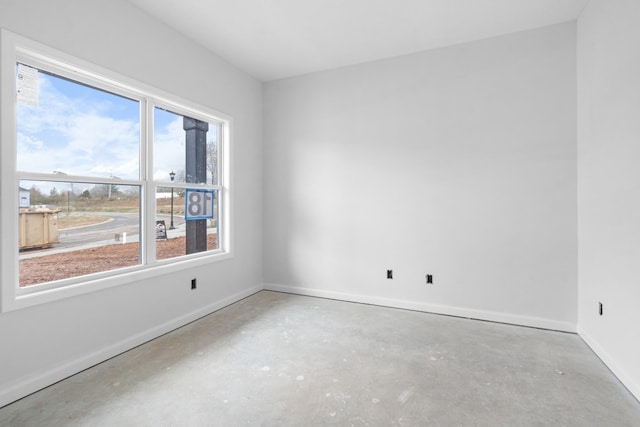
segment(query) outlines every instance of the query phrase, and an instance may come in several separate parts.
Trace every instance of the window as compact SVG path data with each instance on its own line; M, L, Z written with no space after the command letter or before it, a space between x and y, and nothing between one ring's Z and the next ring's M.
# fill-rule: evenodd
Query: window
M158 181L171 181L162 186L158 186L156 194L156 217L169 219L159 223L160 229L176 230L181 228L184 232L184 243L177 252L174 248L176 243L160 239L156 245L156 259L165 259L206 250L214 250L219 246L218 242L219 230L218 225L219 175L219 157L218 142L222 128L219 123L203 121L186 116L166 108L155 106L153 112L153 150L155 154L154 179ZM198 191L188 191L191 184L198 184Z
M6 310L126 282L122 275L146 277L229 256L229 195L228 152L230 119L223 115L172 97L158 91L3 31L2 36L2 113L1 190L2 266L2 308Z

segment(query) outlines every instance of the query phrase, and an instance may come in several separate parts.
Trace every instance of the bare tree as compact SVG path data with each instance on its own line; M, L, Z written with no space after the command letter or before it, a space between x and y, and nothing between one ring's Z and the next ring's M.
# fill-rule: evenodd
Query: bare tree
M218 183L217 175L218 177L218 161L217 140L209 140L207 143L207 169L211 176L211 181L213 185Z

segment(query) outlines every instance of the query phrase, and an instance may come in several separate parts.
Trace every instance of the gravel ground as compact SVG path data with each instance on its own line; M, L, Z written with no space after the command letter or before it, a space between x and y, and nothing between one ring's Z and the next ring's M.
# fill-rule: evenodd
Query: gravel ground
M43 256L20 260L19 265L20 287L36 284L120 268L137 265L139 261L139 246L137 242L118 245L111 245ZM186 237L179 237L174 239L156 241L156 259L166 259L186 254ZM208 237L208 250L216 248L216 235L211 233Z

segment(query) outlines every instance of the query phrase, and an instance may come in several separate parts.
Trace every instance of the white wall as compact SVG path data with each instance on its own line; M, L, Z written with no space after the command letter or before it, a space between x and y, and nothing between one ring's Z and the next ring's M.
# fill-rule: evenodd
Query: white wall
M264 275L268 288L537 326L576 331L577 315L576 23L568 23L423 53L267 83L264 95ZM426 273L434 274L435 285L425 286ZM386 269L394 269L394 280L385 280Z
M22 310L0 314L0 406L61 378L206 313L260 288L262 281L261 224L262 220L261 180L262 172L262 87L259 83L122 0L101 1L97 0L3 0L0 4L0 26L47 45L181 97L231 115L234 119L233 161L234 175L235 241L233 259L186 271ZM198 290L189 291L189 279L198 276Z
M634 394L640 400L640 131L640 5L638 0L591 0L578 21L578 184L579 224L579 331L581 335ZM598 302L604 304L604 315L598 316Z
M579 332L638 398L640 395L640 344L638 338L640 288L635 281L640 275L640 204L638 200L640 144L640 82L639 24L640 4L634 0L592 0L578 22L578 164L576 172L575 97L575 25L566 24L353 67L265 84L265 153L262 159L261 85L123 1L47 0L3 0L0 6L0 26L96 64L235 117L235 257L231 260L147 282L137 283L0 315L0 401L1 405L257 289L262 275L262 193L264 189L264 276L273 288L567 330L576 328L576 298L579 302ZM194 275L200 276L198 292L186 291L185 283ZM425 273L435 274L435 286L424 285ZM394 281L383 279L387 268L394 268ZM605 316L597 316L597 302L604 302ZM580 287L577 292L578 248Z

